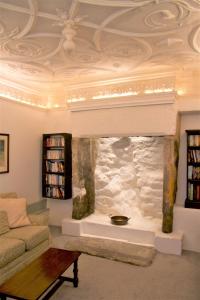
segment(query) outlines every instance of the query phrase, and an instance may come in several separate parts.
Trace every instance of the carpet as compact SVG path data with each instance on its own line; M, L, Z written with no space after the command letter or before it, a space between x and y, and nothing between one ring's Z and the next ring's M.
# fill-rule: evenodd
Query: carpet
M119 241L100 238L88 237L83 236L81 237L68 237L66 243L64 247L67 250L75 251L79 251L87 254L101 257L122 262L128 263L139 266L149 266L152 262L155 256L156 252L155 248L150 246L146 246Z

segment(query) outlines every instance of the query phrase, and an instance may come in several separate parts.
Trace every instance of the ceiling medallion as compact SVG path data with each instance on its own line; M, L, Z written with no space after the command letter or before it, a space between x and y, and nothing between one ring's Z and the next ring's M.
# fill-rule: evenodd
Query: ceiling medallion
M75 43L74 39L77 34L77 25L81 22L84 17L70 17L67 12L59 9L56 9L59 20L55 23L52 25L64 27L63 28L62 33L63 39L63 43L62 45L64 49L65 50L70 53L70 52L74 50L76 46Z

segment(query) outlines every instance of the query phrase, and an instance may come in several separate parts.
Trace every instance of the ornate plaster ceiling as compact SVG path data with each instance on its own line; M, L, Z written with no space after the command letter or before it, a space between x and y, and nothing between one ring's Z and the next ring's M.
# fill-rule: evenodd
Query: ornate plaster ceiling
M200 0L55 0L0 0L0 84L1 90L12 95L20 94L26 98L28 94L35 103L46 103L50 101L57 103L70 95L70 92L82 87L89 87L93 85L103 85L108 80L123 83L123 78L135 78L138 73L140 77L148 73L176 72L186 70L200 70Z

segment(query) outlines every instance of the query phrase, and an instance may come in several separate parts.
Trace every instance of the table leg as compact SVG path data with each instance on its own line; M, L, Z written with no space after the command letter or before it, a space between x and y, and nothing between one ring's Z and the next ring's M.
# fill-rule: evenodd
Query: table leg
M6 296L5 295L1 295L0 293L0 300L6 300Z
M73 283L74 287L78 287L78 281L79 283L78 276L78 259L74 261L74 266L73 270L74 276Z
M74 287L76 287L74 288L78 287L79 280L78 277L78 260L77 258L74 262L73 267L73 272L74 276L72 277L62 276L58 277L64 281L72 282Z

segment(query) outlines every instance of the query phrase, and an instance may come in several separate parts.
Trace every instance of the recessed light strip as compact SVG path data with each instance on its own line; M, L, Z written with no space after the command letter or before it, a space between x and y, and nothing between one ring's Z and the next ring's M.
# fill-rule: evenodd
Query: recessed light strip
M155 89L148 89L144 90L144 94L148 94L161 93L165 93L174 91L174 89L172 88L159 88Z
M31 106L37 107L45 109L48 107L45 105L37 104L27 100L24 100L20 98L15 97L7 93L0 92L0 97L1 97L17 102Z
M68 103L75 102L84 101L87 99L84 97L77 97L79 98L74 97L74 98L67 99L66 103L67 102Z
M106 94L94 96L91 98L95 100L98 99L104 99L109 98L124 97L134 95L138 95L138 92L132 91L126 91L128 92L114 93L110 94Z

